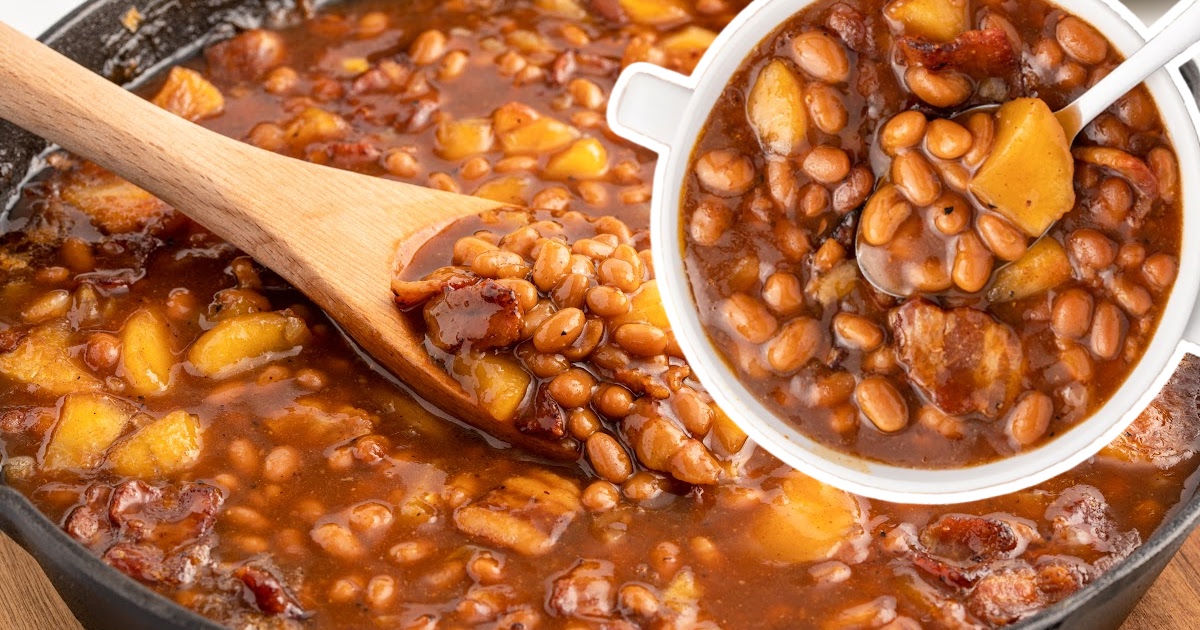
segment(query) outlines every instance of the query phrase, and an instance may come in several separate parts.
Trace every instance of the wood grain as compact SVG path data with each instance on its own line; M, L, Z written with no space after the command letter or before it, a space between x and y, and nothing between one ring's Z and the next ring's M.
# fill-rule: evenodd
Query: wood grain
M0 630L80 630L81 626L71 614L39 568L26 553L8 538L0 534ZM1120 630L1178 630L1194 628L1200 616L1200 531L1191 536L1180 553L1167 568Z
M422 335L399 314L389 291L400 243L454 219L503 206L497 202L343 171L281 156L217 134L188 122L116 86L47 47L0 23L0 116L102 166L143 187L247 253L291 283L331 316L373 357L440 408L505 441L549 457L572 460L579 456L572 441L533 437L519 431L512 421L498 422L427 356Z

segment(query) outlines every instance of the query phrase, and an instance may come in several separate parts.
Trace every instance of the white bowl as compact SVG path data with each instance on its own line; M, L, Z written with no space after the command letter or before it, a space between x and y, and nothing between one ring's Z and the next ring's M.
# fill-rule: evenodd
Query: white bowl
M818 443L769 410L740 381L702 326L684 267L680 196L693 148L714 105L734 73L753 50L783 22L812 4L812 0L755 0L721 32L689 78L643 62L629 66L617 82L610 101L608 123L616 134L658 152L650 228L656 273L671 326L693 370L718 403L754 441L791 466L823 482L871 498L904 503L947 504L997 496L1037 484L1073 468L1114 440L1151 401L1174 371L1183 352L1200 353L1200 309L1195 308L1198 288L1195 262L1200 254L1200 182L1190 180L1200 169L1200 145L1196 132L1200 115L1177 69L1162 70L1147 80L1177 154L1182 183L1183 228L1179 275L1156 333L1140 361L1108 403L1061 436L1013 456L985 464L936 470L897 467L849 455ZM1055 0L1059 7L1092 23L1126 58L1142 46L1148 31L1122 4L1108 0Z

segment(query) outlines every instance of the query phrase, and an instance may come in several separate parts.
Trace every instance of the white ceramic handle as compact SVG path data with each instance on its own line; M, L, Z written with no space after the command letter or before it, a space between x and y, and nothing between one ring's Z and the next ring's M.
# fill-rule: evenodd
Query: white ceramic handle
M660 153L665 153L671 146L684 118L684 112L693 94L693 88L688 85L688 77L662 68L652 64L639 62L630 65L622 73L613 89L607 114L609 126L616 134Z
M1070 139L1089 122L1150 75L1178 58L1200 39L1200 1L1194 1L1190 7L1181 11L1169 23L1160 21L1161 29L1140 49L1079 98L1057 114ZM1185 0L1177 6L1186 4Z

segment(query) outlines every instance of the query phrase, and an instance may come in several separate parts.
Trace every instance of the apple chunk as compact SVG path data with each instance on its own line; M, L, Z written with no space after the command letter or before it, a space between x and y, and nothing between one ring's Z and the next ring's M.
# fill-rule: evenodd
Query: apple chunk
M885 7L884 11L887 17L901 25L906 35L918 37L938 43L944 43L953 40L969 28L968 2L964 0L894 0Z
M997 113L997 129L991 153L969 184L969 189L981 202L995 210L1031 237L1039 237L1073 206L1075 200L1073 180L1074 162L1065 133L1049 107L1040 99L1022 98L1005 103Z
M1004 267L997 273L996 280L987 297L994 302L1005 302L1018 300L1047 291L1070 279L1072 275L1072 268L1062 244L1048 236L1036 242L1020 259Z
M764 67L756 79L747 99L747 112L748 118L764 149L776 155L789 156L798 154L806 143L808 124L803 98L803 87L800 80L785 62L775 59Z

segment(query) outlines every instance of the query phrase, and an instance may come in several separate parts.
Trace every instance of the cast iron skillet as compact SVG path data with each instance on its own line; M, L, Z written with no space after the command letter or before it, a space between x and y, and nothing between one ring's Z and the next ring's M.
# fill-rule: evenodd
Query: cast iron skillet
M294 4L285 0L92 0L51 28L41 40L86 66L121 84L131 82L156 65L241 28L259 24ZM220 630L220 626L161 597L98 560L0 479L0 527L33 555L80 621L91 630L156 630L191 629ZM1012 628L1023 630L1098 630L1118 627L1174 555L1200 519L1200 495L1191 497L1153 536L1125 561L1074 595ZM0 201L10 197L46 147L43 141L0 120ZM145 20L134 34L121 24L121 19L135 3ZM1200 73L1191 63L1183 69L1196 96L1200 100Z

